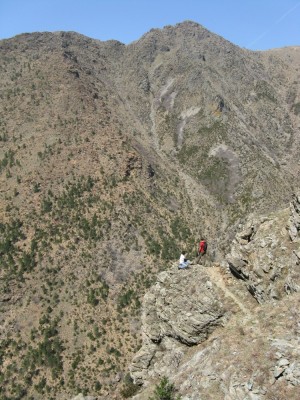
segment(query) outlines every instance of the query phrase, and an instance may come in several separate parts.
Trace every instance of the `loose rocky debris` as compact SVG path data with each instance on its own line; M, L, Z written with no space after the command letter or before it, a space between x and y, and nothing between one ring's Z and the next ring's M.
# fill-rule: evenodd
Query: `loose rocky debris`
M300 347L299 336L295 339L284 340L286 339L278 340L279 339L272 340L271 345L277 349L275 356L277 360L275 366L271 369L273 370L274 382L281 379L288 381L291 385L296 386L300 386ZM297 328L298 336L300 333L300 324L298 321L298 330Z

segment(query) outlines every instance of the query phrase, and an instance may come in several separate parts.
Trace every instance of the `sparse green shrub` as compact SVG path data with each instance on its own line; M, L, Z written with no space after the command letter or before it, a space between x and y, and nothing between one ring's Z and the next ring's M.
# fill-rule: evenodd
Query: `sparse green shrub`
M10 149L6 152L5 151L4 157L1 161L0 159L0 174L6 167L11 168L15 165L15 152ZM7 171L9 174L11 176L10 172L8 171Z
M300 102L296 103L293 105L294 114L295 113L296 115L300 115Z
M19 271L22 273L26 271L27 272L28 272L32 271L36 264L35 257L33 252L23 252L23 253L19 261L20 261L21 270Z
M121 355L120 351L117 349L113 347L109 347L111 348L107 348L107 352L108 354L112 354L118 357L122 356Z
M82 359L82 358L81 354L77 353L72 362L71 367L74 371L77 368Z
M174 384L170 383L167 377L163 377L158 385L156 385L154 393L154 397L152 397L148 400L180 400L180 396L175 397L176 393L175 395L176 390Z
M135 296L136 296L135 292L131 289L129 289L129 290L119 296L118 301L118 305L121 309L128 306L132 301Z
M154 255L159 256L161 251L161 247L160 243L152 238L149 237L146 242L149 252L149 253Z
M274 89L267 81L263 80L259 81L257 81L255 88L257 96L257 98L266 101L264 100L268 100L272 102L277 103L276 93Z
M46 382L46 378L42 378L39 382L39 383L34 386L37 392L39 393L43 393L46 386L47 380Z
M101 358L99 358L97 362L97 365L100 366L104 364L104 360Z
M52 209L53 204L49 197L47 198L45 198L42 200L41 209L42 214L49 213Z
M135 395L139 389L139 386L133 383L133 380L129 374L126 374L125 378L124 379L124 385L121 391L121 396L122 394L123 398L129 398Z
M6 133L2 133L4 134L0 135L0 141L7 142L8 138L7 134Z
M95 291L94 289L90 289L88 293L87 300L88 303L95 307L96 306L98 305L99 301L96 296Z
M36 193L40 192L41 191L40 184L41 183L35 182L33 186L33 192Z

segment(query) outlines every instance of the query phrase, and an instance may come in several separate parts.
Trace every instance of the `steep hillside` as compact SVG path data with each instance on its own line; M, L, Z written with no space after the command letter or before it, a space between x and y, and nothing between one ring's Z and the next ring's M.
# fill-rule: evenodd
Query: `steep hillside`
M296 59L293 65L285 63L282 58L243 50L213 34L196 24L187 22L174 27L167 27L163 30L154 30L147 34L139 41L126 48L127 73L131 72L129 79L124 79L119 70L121 92L137 93L133 99L128 99L131 109L147 126L147 134L152 136L153 145L160 154L164 154L175 162L179 161L180 169L192 176L213 198L214 202L226 208L235 222L235 211L240 215L254 206L259 209L268 203L272 192L272 202L282 199L282 188L288 189L287 183L292 181L291 173L297 174L299 166L290 157L289 153L297 142L296 133L299 129L299 120L297 116L297 98L287 98L292 89L298 94L298 83L293 81L299 78ZM299 54L300 48L290 50ZM290 161L287 169L285 167L286 159ZM270 182L280 189L275 191Z
M285 205L298 182L299 166L299 47L260 53L239 48L191 21L159 30L152 30L137 41L127 46L115 41L102 42L71 32L25 34L0 42L0 223L1 285L0 296L1 318L1 399L35 398L67 399L80 392L99 396L104 399L120 398L120 391L132 357L141 345L140 320L140 300L157 272L168 267L183 247L194 253L194 243L203 235L209 240L209 257L213 260L222 260L234 235L249 213L256 214Z
M103 76L103 83L75 59L93 52L83 50L94 42L74 34L36 34L5 41L2 46L3 61L1 77L2 94L1 173L1 299L3 324L3 398L33 397L65 398L80 391L91 390L110 397L118 383L115 379L116 374L125 372L132 353L139 347L139 297L151 281L151 273L179 252L181 241L185 242L192 237L187 223L189 202L183 191L177 191L177 177L152 150L137 142L130 133L128 124L117 120L122 113L122 102L114 106L114 93L108 77ZM101 62L101 50L115 46L98 44L97 55L97 70L109 69L109 63ZM65 37L71 37L78 50L78 56L72 54Z

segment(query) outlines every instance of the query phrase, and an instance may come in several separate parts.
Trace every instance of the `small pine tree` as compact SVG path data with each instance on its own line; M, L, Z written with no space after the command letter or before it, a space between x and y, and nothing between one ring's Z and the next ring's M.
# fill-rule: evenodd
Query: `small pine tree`
M154 393L154 397L152 397L148 400L180 400L180 396L175 397L175 394L176 390L174 384L170 383L167 377L163 377L158 385L156 385Z

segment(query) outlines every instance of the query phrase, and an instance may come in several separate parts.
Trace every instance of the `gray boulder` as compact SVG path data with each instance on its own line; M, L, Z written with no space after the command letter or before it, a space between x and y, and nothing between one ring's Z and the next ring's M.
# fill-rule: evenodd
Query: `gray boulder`
M155 376L156 372L160 374L175 371L188 347L205 341L218 325L222 324L225 313L218 291L210 282L205 268L199 265L194 265L190 269L177 271L174 267L172 270L163 272L158 275L157 282L144 297L142 318L143 332L143 344L140 350L136 355L131 366L131 374L135 382L141 384L148 380L151 376Z
M73 398L71 399L74 400L96 400L96 398L91 396L85 396L81 393L79 394Z

